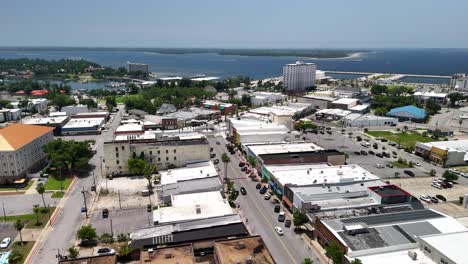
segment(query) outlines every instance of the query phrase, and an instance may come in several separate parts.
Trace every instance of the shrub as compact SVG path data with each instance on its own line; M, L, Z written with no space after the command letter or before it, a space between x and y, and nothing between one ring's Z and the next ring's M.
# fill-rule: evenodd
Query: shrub
M107 233L105 233L101 235L99 239L100 242L105 243L112 243L114 241L113 237L109 234Z

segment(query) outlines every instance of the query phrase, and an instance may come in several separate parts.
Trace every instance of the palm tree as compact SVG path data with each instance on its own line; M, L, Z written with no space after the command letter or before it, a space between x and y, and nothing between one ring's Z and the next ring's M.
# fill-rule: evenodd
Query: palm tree
M231 161L229 156L225 153L223 153L221 157L221 159L224 164L224 178L227 179L227 164Z
M45 208L47 208L44 197L45 188L43 184L44 183L39 183L36 187L36 191L41 195L44 207Z
M461 127L463 123L463 119L459 119L459 121L458 121L460 126L459 127L459 131L461 131Z
M33 207L33 211L36 215L36 226L39 226L40 225L39 220L39 213L40 211L38 203L37 205L36 203Z
M20 220L18 219L15 223L15 225L14 225L17 231L19 231L20 239L21 246L23 246L22 231L22 230L24 227L24 223Z

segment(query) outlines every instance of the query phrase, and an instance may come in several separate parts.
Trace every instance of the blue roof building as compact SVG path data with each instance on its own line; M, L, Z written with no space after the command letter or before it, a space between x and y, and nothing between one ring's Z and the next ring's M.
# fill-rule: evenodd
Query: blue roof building
M425 110L412 105L401 107L391 109L387 114L387 116L390 116L395 117L399 119L399 121L404 121L408 120L415 121L422 121L426 118L426 114L427 115Z

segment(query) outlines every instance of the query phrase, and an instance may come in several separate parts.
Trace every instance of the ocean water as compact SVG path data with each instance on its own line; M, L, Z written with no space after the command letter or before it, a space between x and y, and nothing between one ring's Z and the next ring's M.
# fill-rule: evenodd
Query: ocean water
M300 59L293 57L243 56L221 55L211 53L199 54L186 54L170 55L139 51L117 51L107 50L103 51L83 50L74 50L60 51L54 50L8 51L0 49L0 58L35 58L52 59L71 58L76 59L80 58L96 62L102 65L116 67L125 67L128 61L149 64L151 72L156 72L158 76L191 76L201 74L220 77L247 76L257 79L282 75L282 66L287 63L291 63ZM358 57L337 59L308 59L302 58L303 61L316 63L319 70L340 71L395 73L433 75L451 75L455 73L468 73L468 50L450 49L402 49L400 50L378 50L364 54Z

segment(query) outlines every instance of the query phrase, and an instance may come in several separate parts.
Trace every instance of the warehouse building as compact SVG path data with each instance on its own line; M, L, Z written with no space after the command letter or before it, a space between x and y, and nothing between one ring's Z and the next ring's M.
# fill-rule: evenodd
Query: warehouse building
M57 116L55 117L47 117L31 118L24 121L24 124L35 125L51 127L54 129L53 132L55 136L57 136L61 135L61 130L64 125L69 121L69 117L67 116Z
M297 99L299 103L303 103L308 104L314 109L326 109L331 107L332 102L336 100L336 98L331 96L311 95L305 95Z
M359 104L359 99L349 98L341 98L331 103L331 108L336 108L345 110L349 110Z
M417 142L415 146L415 154L427 159L437 164L444 166L453 166L466 165L468 161L468 140L457 140L455 141L447 141L429 142L425 143L421 142Z
M61 132L62 136L83 135L91 135L100 134L102 129L105 124L105 118L72 118L62 127Z
M356 113L353 113L348 115L343 119L346 126L353 127L361 127L382 126L394 126L398 124L398 119L393 117L389 117L370 115L364 115Z
M419 108L415 106L409 105L410 106L406 106L394 108L389 111L386 115L392 117L396 117L400 121L405 121L422 122L424 121L427 115L425 110L421 108Z

